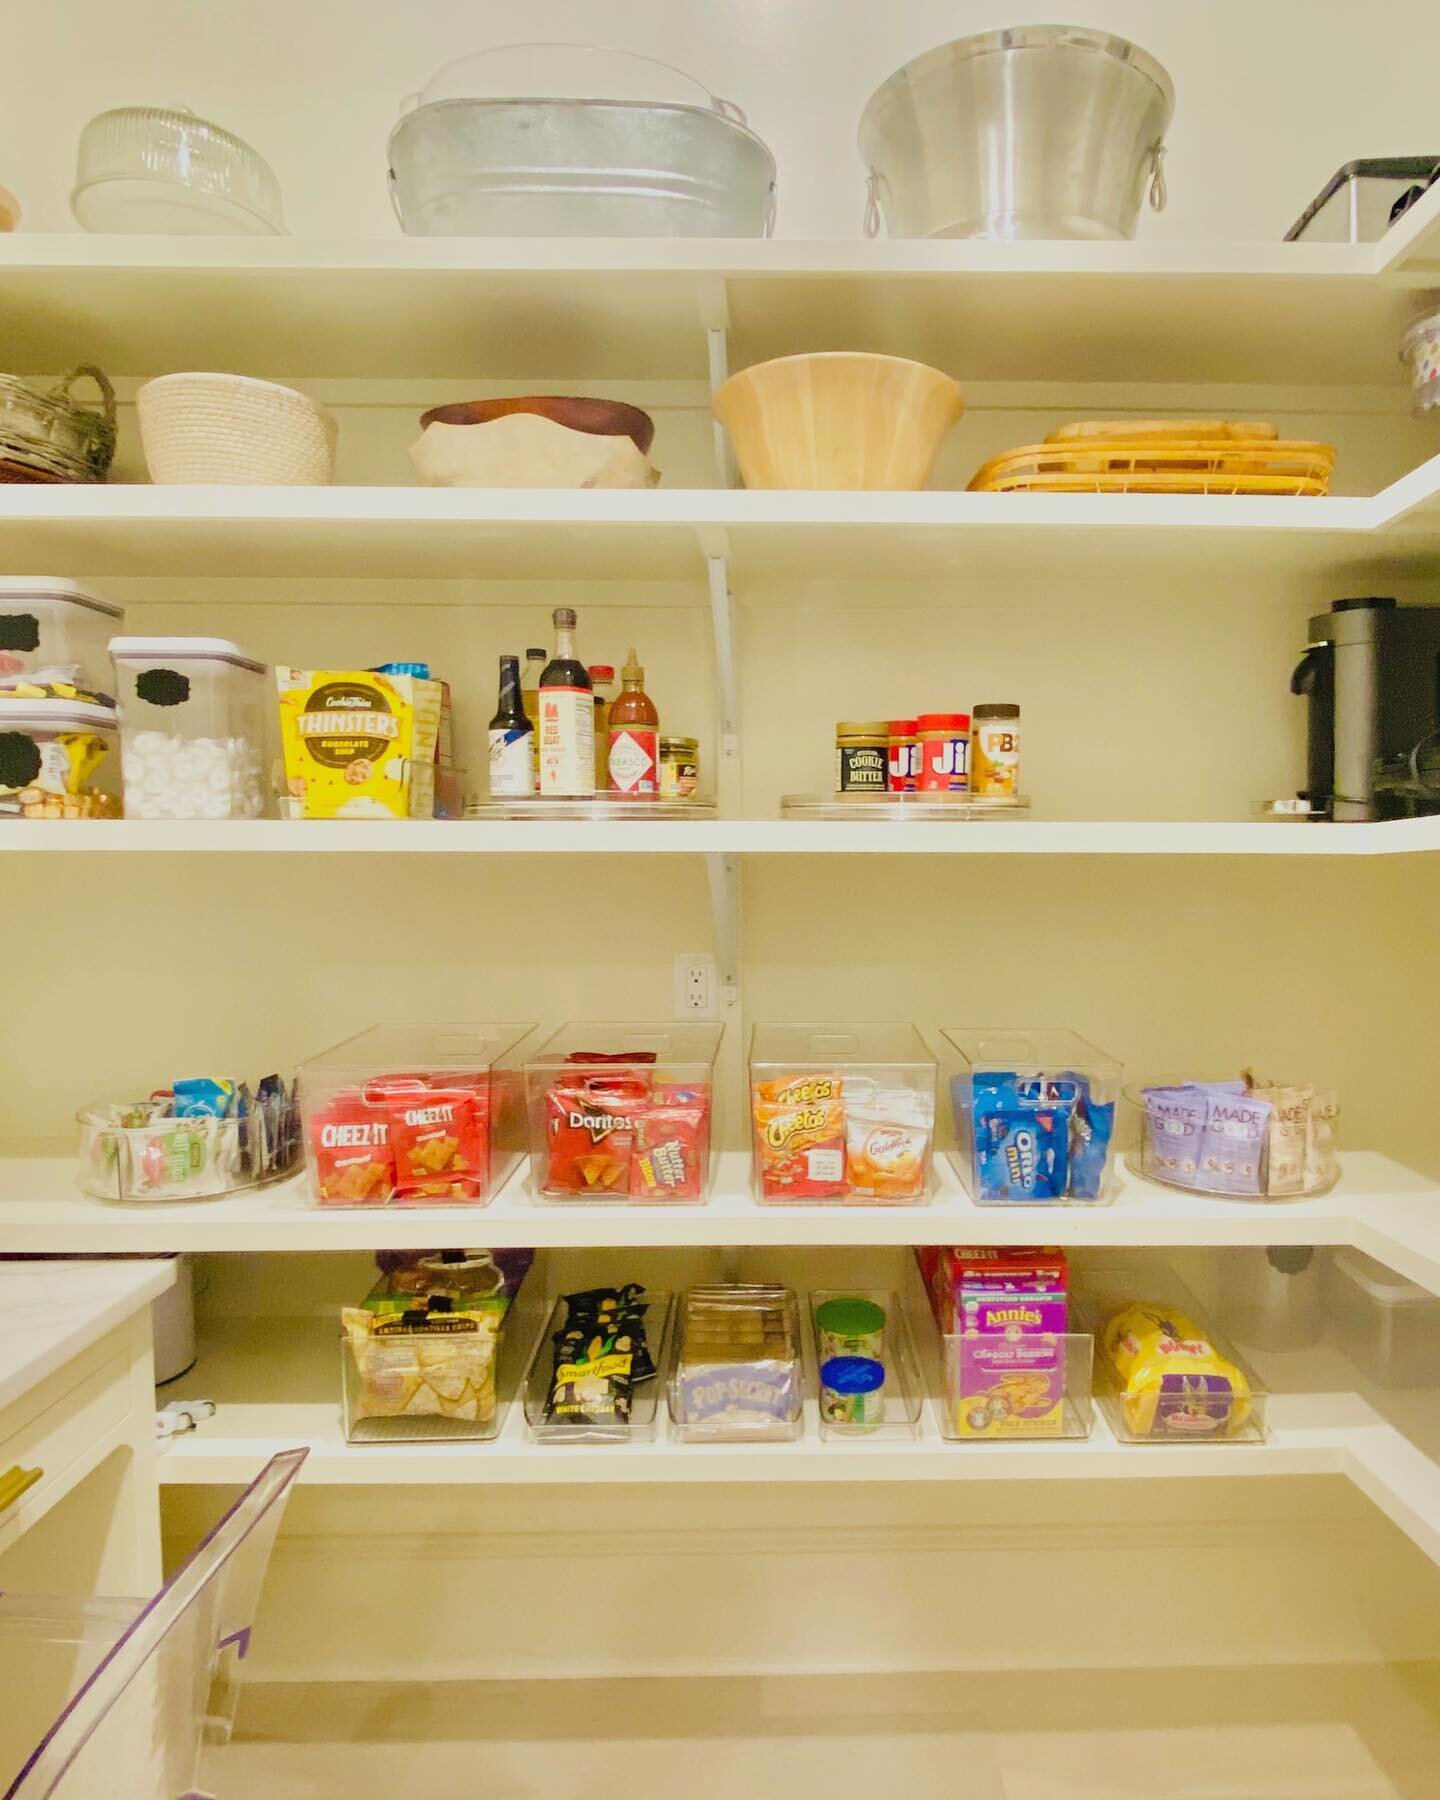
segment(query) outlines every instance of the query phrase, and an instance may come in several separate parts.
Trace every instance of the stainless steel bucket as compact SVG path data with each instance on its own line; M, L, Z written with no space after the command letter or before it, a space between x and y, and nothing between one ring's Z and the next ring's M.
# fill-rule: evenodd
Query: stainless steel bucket
M714 97L695 79L648 58L583 45L509 45L468 57L442 71L390 134L390 194L402 227L411 236L767 236L773 226L776 188L775 160L733 103ZM581 59L581 96L475 92L503 79L503 59L520 53L565 54ZM633 87L651 84L657 67L705 95L705 106L634 98L587 98L600 83L585 62L608 57L613 65L601 79ZM517 79L533 78L533 55Z
M1147 183L1155 210L1164 206L1163 141L1175 104L1172 84L1161 64L1125 39L1099 31L1061 26L1027 26L970 37L934 49L893 74L870 98L860 122L858 143L869 174L866 232L874 237L883 219L891 237L1120 239L1133 238Z

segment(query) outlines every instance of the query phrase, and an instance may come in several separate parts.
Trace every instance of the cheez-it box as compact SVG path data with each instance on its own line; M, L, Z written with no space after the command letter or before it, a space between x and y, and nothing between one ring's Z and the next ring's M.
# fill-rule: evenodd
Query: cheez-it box
M1064 1252L1055 1247L922 1247L917 1253L936 1319L943 1333L974 1332L1025 1332L1064 1333L1068 1330L1068 1265Z

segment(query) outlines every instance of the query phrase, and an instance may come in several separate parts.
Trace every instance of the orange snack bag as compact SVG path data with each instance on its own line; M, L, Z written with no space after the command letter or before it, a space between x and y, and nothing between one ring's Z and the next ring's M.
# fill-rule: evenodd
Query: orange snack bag
M806 1200L841 1197L846 1193L845 1122L841 1077L834 1073L802 1075L782 1082L756 1083L752 1097L757 1158L763 1198Z
M927 1156L931 1133L929 1125L897 1120L888 1113L872 1110L854 1110L846 1118L846 1141L849 1188L853 1194L894 1201L923 1199L925 1195Z

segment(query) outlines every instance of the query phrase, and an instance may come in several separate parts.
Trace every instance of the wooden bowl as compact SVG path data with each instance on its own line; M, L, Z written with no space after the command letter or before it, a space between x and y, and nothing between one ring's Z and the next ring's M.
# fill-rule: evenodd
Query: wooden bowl
M962 415L965 406L959 385L941 371L907 359L863 353L836 352L791 356L752 366L731 377L714 393L713 408L730 435L747 488L827 490L913 490L925 487L946 433Z
M436 422L453 425L482 424L515 413L536 413L568 428L594 435L630 437L642 456L648 454L656 430L652 418L642 410L622 402L589 398L554 396L524 396L436 406L421 415L422 428Z

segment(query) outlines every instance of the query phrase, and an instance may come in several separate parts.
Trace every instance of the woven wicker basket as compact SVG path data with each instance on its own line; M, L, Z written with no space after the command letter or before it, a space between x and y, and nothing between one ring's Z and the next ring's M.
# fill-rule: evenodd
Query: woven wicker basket
M0 483L104 482L114 455L116 440L114 392L107 378L98 368L85 364L71 372L50 391L41 393L16 376L0 375ZM94 381L100 392L99 405L78 403L70 392L75 383L87 378Z
M333 416L307 396L286 387L241 376L219 373L176 373L143 384L136 397L143 448L152 482L159 484L322 485L333 482L337 425Z

